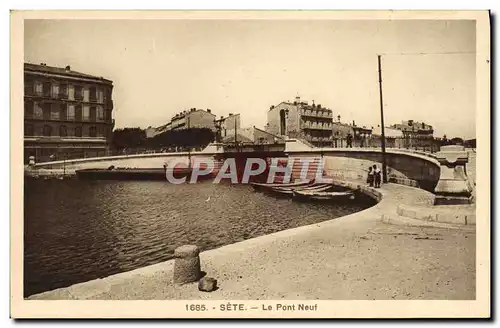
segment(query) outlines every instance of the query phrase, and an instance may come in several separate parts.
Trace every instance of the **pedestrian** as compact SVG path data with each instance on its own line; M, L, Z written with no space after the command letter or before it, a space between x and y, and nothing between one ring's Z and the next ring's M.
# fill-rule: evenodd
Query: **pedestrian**
M373 187L374 183L374 171L371 166L370 166L368 170L367 182L370 187Z
M379 168L375 165L373 165L374 177L374 182L375 188L380 188L381 182L381 172Z
M346 138L347 144L347 148L352 148L352 141L353 137L352 137L351 133L348 133L347 137Z

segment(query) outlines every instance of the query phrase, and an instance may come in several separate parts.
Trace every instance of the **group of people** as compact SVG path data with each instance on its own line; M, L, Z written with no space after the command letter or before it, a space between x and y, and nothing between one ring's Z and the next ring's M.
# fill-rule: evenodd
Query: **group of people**
M369 167L367 181L370 187L380 188L381 182L381 170L375 165Z

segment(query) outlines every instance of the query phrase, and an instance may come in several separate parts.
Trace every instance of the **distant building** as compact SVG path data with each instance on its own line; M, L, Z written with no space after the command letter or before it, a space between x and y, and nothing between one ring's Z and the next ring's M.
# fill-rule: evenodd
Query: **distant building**
M240 130L241 124L240 114L236 114L231 113L226 117L221 116L221 118L220 119L216 120L216 124L220 127L220 134L221 138L223 138L229 135L233 135L233 137L236 129L236 131Z
M112 81L105 78L72 71L69 65L64 68L24 63L24 150L25 162L31 156L35 156L35 161L42 161L89 157L105 155L109 147L114 126L112 93L113 87Z
M158 127L151 127L151 126L146 129L146 137L151 138L155 136L164 132L172 130L178 130L192 128L206 128L215 131L215 120L216 116L212 114L210 109L205 110L201 109L191 108L190 110L186 110L177 114L173 116L170 122Z
M412 120L407 120L409 121L404 121L400 124L394 124L390 127L402 131L404 138L424 138L428 137L432 138L434 130L432 126L423 122L419 122Z
M371 137L372 132L372 128L368 128L365 126L357 126L354 120L352 124L342 123L340 120L341 118L339 114L337 117L337 121L333 122L332 126L333 144L334 147L345 147L347 137L350 133L353 139L353 144L357 146L366 146L366 139Z
M273 134L253 126L249 128L242 128L235 130L237 131L236 138L235 137L234 130L229 130L230 133L225 136L223 136L221 141L224 143L234 143L235 139L239 144L267 144L284 143L284 138Z
M400 130L393 127L385 127L384 130L384 134L386 138L404 138L403 132ZM372 130L372 134L375 136L380 136L382 135L381 128L379 125Z
M293 138L300 138L306 140L315 146L324 147L332 146L332 129L333 117L332 110L324 107L319 104L314 104L309 105L308 102L301 101L300 97L296 97L295 102L282 102L275 106L271 106L268 112L268 115L266 131L276 135L287 136Z

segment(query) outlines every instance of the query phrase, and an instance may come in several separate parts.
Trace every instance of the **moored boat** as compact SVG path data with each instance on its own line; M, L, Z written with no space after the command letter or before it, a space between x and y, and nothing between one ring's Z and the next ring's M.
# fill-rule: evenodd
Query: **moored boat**
M305 181L301 181L292 183L285 183L287 184L279 183L250 183L254 189L255 191L269 189L276 187L290 188L297 187L312 185L314 184L314 180L303 180Z
M283 195L292 196L294 191L304 190L313 191L325 191L333 187L332 186L331 184L321 183L314 184L309 185L294 187L289 188L279 187L274 187L270 188L270 191L274 193Z
M293 193L293 199L303 200L326 201L343 201L347 200L354 199L355 195L354 191L333 191L327 192L329 191L315 190L295 190L291 193Z

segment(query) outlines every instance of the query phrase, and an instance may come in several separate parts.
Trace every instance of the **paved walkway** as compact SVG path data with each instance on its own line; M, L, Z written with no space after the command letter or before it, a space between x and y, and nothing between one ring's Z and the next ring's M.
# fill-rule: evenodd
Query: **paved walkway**
M384 224L380 219L383 213L395 213L397 205L432 205L433 195L423 190L394 184L386 184L380 190L384 196L382 201L372 208L334 220L283 231L204 252L200 256L203 270L218 280L219 289L211 293L199 292L195 283L179 287L172 284L173 260L128 272L32 296L30 299L240 299L308 299L336 300L353 299L357 300L388 299L475 299L475 233L470 231L398 226Z

